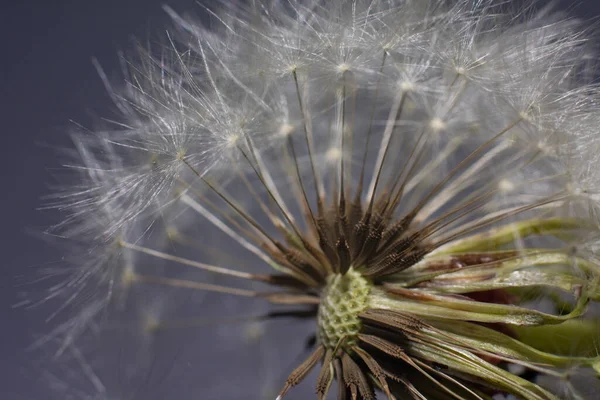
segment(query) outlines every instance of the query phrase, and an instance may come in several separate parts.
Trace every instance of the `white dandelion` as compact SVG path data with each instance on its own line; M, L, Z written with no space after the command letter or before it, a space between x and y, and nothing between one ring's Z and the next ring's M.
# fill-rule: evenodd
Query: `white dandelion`
M579 376L600 374L599 323L588 313L589 303L600 299L598 155L600 151L598 89L589 81L592 50L579 23L547 9L513 11L496 1L389 0L281 0L204 9L211 20L209 28L166 7L175 24L160 51L146 50L129 63L123 88L108 86L121 116L102 130L74 134L77 153L67 167L76 174L53 199L53 206L63 210L66 218L51 231L74 241L68 278L50 287L45 296L62 304L51 320L67 317L37 344L59 343L57 354L78 378L75 386L50 376L54 385L73 398L234 398L240 391L282 400L315 369L315 398L324 399L331 390L341 399L487 399L504 394L526 399L588 398ZM309 352L282 377L280 371L304 345L292 332L266 340L262 323L290 330L289 319L304 319L310 329ZM155 365L169 370L164 375L190 382L177 384L167 393L142 388L156 377ZM209 326L216 346L198 333ZM217 372L210 359L228 364Z

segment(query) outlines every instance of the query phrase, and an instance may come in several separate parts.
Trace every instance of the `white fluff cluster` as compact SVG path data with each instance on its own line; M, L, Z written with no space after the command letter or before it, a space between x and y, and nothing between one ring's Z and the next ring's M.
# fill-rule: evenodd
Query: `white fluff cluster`
M256 308L227 294L258 298L268 287L259 282L266 272L308 280L272 254L278 242L293 241L289 233L312 232L310 213L327 215L330 204L344 194L348 203L355 198L378 207L387 200L393 206L388 218L401 218L410 211L416 225L437 224L430 236L437 249L468 234L523 218L586 218L591 225L567 240L574 250L594 259L600 223L600 110L600 90L592 84L594 61L585 33L576 21L543 10L508 11L497 1L387 0L279 0L203 9L210 22L202 25L167 8L175 24L159 52L147 49L128 63L124 87L110 89L120 116L98 131L74 134L76 154L68 164L71 174L51 204L65 212L65 220L52 231L73 240L68 278L58 274L44 297L61 302L53 321L68 317L38 343L54 342L72 375L63 387L55 375L52 379L64 398L235 398L234 385L262 391L264 381L279 386L282 377L274 369L258 372L245 382L233 360L250 353L257 359L274 358L287 369L292 356L267 355L269 348L300 346L302 339L276 338L260 350L244 350L237 325L206 328L197 320L256 315ZM166 393L139 389L166 376L174 383ZM222 350L199 342L208 333L223 337ZM171 369L154 378L153 365ZM516 248L527 246L527 238L513 238ZM125 382L138 389L113 388Z

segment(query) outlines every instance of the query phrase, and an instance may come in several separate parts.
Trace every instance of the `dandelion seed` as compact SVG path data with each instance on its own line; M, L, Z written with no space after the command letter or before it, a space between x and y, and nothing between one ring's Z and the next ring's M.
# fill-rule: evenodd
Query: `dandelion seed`
M236 312L244 322L298 318L312 320L317 342L282 382L277 400L283 399L315 369L315 398L322 399L336 389L339 399L489 399L499 393L534 400L583 397L572 376L600 372L598 321L587 313L590 303L600 300L600 238L598 156L600 152L598 89L582 79L589 49L577 23L550 15L505 12L493 1L288 1L205 9L213 20L209 30L167 8L178 30L159 59L145 53L140 64L131 63L127 88L112 95L123 114L115 129L76 137L80 163L70 165L84 180L59 193L55 206L67 211L67 220L55 228L64 235L86 244L72 280L51 288L48 296L65 300L61 311L71 317L44 340L61 340L60 352L77 346L88 333L115 329L104 317L118 308L119 328L137 312L146 338L159 331L190 330L205 325L201 317L214 311L212 306L203 307L197 291L279 307L258 316ZM179 316L158 306L149 313L145 298L169 304L174 294L188 306ZM77 358L96 387L108 388L81 356ZM560 381L569 394L561 395L544 385L544 377ZM246 332L256 343L263 330L253 324ZM544 342L545 335L562 338L554 350ZM291 339L285 347L302 346Z

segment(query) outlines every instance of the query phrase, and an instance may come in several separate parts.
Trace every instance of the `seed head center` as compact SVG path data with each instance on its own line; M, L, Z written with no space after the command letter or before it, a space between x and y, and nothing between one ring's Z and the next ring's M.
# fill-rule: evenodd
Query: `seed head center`
M350 347L356 344L358 334L361 328L361 322L358 315L368 307L368 296L373 284L358 272L350 268L346 274L335 274L328 277L327 284L322 292L318 315L318 336L321 343L328 349L334 349L342 339L343 343L340 348Z

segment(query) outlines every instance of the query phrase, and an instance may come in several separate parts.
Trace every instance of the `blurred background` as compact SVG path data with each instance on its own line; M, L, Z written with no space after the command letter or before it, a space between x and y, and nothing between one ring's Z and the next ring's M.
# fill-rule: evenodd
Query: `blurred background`
M39 211L43 196L48 194L53 169L59 167L56 159L57 149L69 145L68 131L72 128L71 120L89 127L97 117L109 115L113 107L91 59L96 58L110 79L118 80L120 68L118 52L133 49L135 37L142 41L158 37L169 25L169 19L161 7L164 2L180 13L190 12L202 18L203 10L194 0L57 0L51 1L3 0L0 5L0 119L1 123L0 168L0 235L1 239L0 294L0 398L7 400L42 400L55 398L36 367L39 354L26 351L36 333L44 332L44 310L15 307L23 300L22 292L31 290L33 271L60 261L62 254L56 246L43 240L40 232L60 218L54 211ZM555 3L557 9L569 10L570 14L584 18L594 25L600 13L600 2L596 0L583 0L576 2L565 0ZM244 398L243 389L229 389L219 396L215 393L189 397L194 399ZM236 354L240 359L222 359L222 363L241 363L246 368L253 368L251 354ZM214 366L204 365L205 370L189 367L196 374L208 373ZM290 364L297 354L296 349L285 355ZM151 399L170 398L168 389L165 396L156 393ZM231 384L236 387L237 377L232 377Z

